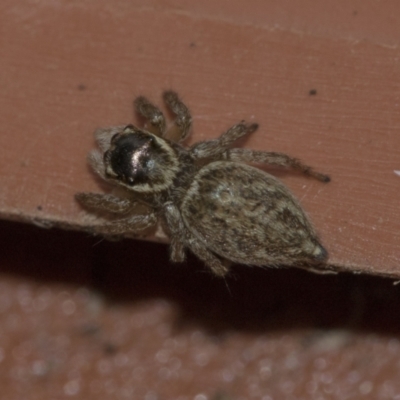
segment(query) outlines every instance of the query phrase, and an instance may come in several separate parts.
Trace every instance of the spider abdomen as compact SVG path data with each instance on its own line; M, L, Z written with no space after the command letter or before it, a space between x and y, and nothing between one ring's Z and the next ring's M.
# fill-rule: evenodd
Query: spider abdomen
M328 254L319 242L315 232L298 202L281 182L266 172L245 164L223 161L217 161L207 165L198 172L184 198L181 208L182 216L187 229L210 250L222 257L238 263L253 265L274 265L283 264L288 265L297 264L299 260L310 263L322 262Z

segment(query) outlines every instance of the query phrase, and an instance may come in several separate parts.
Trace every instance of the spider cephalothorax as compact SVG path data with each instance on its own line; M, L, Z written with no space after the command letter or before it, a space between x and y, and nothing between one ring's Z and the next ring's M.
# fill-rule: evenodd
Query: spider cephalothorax
M138 192L146 193L151 192L159 192L168 188L171 184L178 171L179 165L175 151L162 140L155 135L138 129L131 125L129 125L121 131L113 135L110 142L110 148L104 154L105 177Z
M95 150L88 156L92 168L104 179L125 189L119 196L108 194L79 193L75 196L81 204L92 210L111 212L116 217L104 224L93 229L95 233L110 235L136 234L156 224L159 219L171 241L171 260L177 262L185 260L185 249L189 249L207 264L216 275L225 275L228 271L228 261L259 266L294 265L319 265L327 259L327 252L320 243L313 228L298 202L284 185L272 175L246 164L261 163L289 167L324 182L329 182L329 177L315 171L298 160L281 153L255 151L247 149L230 148L234 141L256 130L259 125L240 122L216 139L197 143L187 149L180 144L188 135L191 125L191 114L175 92L169 91L164 93L164 101L176 115L175 124L167 131L164 117L160 110L143 97L139 97L135 103L138 112L150 121L144 130L131 125L101 129L96 132L96 139L100 150ZM137 214L139 204L146 206L148 211Z

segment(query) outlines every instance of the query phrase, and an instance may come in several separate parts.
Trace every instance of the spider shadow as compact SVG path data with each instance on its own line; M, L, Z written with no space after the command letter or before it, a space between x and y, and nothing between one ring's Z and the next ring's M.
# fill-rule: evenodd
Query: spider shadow
M377 277L347 274L331 275L318 275L295 269L269 269L235 266L231 274L225 279L214 277L203 264L190 255L184 264L171 264L168 260L168 247L164 245L142 241L126 240L110 242L79 233L56 230L40 230L32 226L8 222L0 222L0 234L3 250L0 254L0 273L46 284L57 284L88 287L103 294L109 304L129 304L162 298L176 306L175 329L179 331L195 326L213 334L221 335L231 331L253 332L284 331L303 328L332 329L347 329L391 335L400 333L400 292L391 280Z
M113 255L118 249L118 271L114 258L109 260L110 249L107 243L96 256L95 265L99 274L96 286L101 287L111 301L128 302L159 297L177 304L178 312L174 326L178 330L191 326L198 326L212 334L221 334L232 331L261 332L308 328L324 329L347 329L386 333L400 333L400 322L396 316L400 308L400 293L389 279L367 276L358 276L351 274L321 275L294 268L283 268L277 269L242 266L234 266L230 275L224 279L213 276L205 266L193 256L189 255L188 260L182 264L173 264L168 262L168 247L150 243L135 243L136 251L128 240L111 245Z

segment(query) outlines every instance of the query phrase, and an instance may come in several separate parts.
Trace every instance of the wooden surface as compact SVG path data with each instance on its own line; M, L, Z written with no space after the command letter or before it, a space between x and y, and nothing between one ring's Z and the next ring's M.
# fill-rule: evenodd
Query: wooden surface
M342 269L400 276L400 51L397 44L400 33L400 7L396 1L340 1L262 2L203 2L199 4L186 1L164 2L117 2L96 1L68 2L44 2L3 0L1 5L0 22L0 216L6 219L32 222L45 227L60 225L80 228L86 223L85 214L73 200L76 191L102 191L85 164L86 153L93 147L92 131L97 127L137 122L132 107L133 98L142 94L159 103L162 90L171 88L179 92L194 115L194 128L190 142L215 137L241 119L259 122L260 130L243 144L247 147L284 152L297 157L333 178L328 186L290 173L277 173L301 201L330 253L330 262Z

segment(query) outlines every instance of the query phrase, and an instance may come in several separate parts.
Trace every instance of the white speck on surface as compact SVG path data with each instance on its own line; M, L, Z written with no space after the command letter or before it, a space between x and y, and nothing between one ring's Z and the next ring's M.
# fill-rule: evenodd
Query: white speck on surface
M69 299L70 300L67 300L63 301L62 306L62 310L65 315L71 315L75 312L76 308L76 306L75 302Z
M291 380L283 380L279 385L281 390L285 395L289 395L292 394L295 388L295 383Z
M352 383L352 384L357 383L360 379L360 373L357 371L354 370L350 372L349 373L347 376L347 382Z
M383 384L379 392L380 392L380 397L390 399L395 398L396 391L395 386L395 385L392 381L388 380L386 380Z
M73 396L79 393L80 389L80 384L78 380L71 380L64 385L64 393L69 396Z
M197 394L194 398L194 400L208 400L208 398L205 394L199 393L201 394Z
M34 360L32 367L32 371L33 375L38 376L44 376L48 370L48 366L46 362L43 360L36 360L35 362Z
M169 380L171 378L172 374L170 369L166 367L163 367L159 369L158 373L158 377L163 380Z
M104 382L104 386L106 393L110 395L115 393L117 389L117 385L113 379L109 379Z
M226 382L232 382L234 377L234 373L233 375L232 371L228 370L224 370L222 373L223 380Z
M387 344L387 350L391 352L397 352L399 350L400 344L399 340L397 338L393 338L389 340Z
M261 379L266 379L270 378L272 371L271 366L265 366L261 367L259 372Z
M394 173L398 176L400 176L400 170L394 170Z
M154 391L151 391L147 392L145 396L145 400L158 400L159 396L158 398L157 392L156 394Z
M368 381L364 381L359 385L359 389L360 393L364 395L368 394L372 391L373 387L373 386L372 382Z
M204 333L198 330L196 330L190 335L190 339L193 345L198 345L203 344L205 340L205 336Z
M33 298L32 306L33 306L34 311L39 312L43 311L51 305L53 299L52 298L52 293L50 289L46 287L44 287L40 289L38 294Z
M177 357L172 357L169 361L169 365L171 370L175 372L180 370L182 366L182 361Z
M299 365L299 362L296 356L292 355L290 355L285 359L284 364L287 369L292 370L296 369Z
M123 367L127 365L129 361L129 357L125 354L119 354L115 357L114 362L115 366L119 367Z
M166 350L161 350L157 352L155 356L157 362L162 363L167 363L170 357L170 351Z
M309 394L315 394L319 388L318 382L316 381L311 381L306 384L306 389Z
M334 380L334 379L331 373L325 372L320 375L320 382L321 382L325 384L329 384L333 382Z
M201 352L203 353L196 354L195 359L195 361L197 365L202 367L206 366L209 362L209 357L205 352Z
M29 288L24 285L20 285L17 292L17 298L20 305L24 310L25 311L30 311L30 308L32 304L32 294L30 288Z

